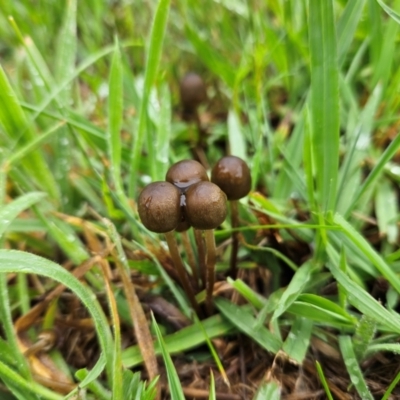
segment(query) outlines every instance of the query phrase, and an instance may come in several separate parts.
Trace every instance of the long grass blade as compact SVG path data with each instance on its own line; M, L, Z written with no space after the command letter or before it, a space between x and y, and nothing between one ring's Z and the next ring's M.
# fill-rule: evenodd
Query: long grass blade
M139 112L139 119L137 131L133 141L131 159L131 165L129 179L129 195L134 198L137 184L137 177L139 174L139 166L140 158L145 136L148 117L147 114L147 109L149 105L150 92L155 81L160 60L170 4L171 0L160 0L158 4L151 29L150 42L147 54L143 94Z
M339 92L338 69L336 42L336 33L334 21L333 1L309 0L309 25L310 29L309 36L311 59L311 103L312 139L316 172L316 177L319 205L323 211L335 209L338 173L339 151Z
M121 187L121 139L120 132L122 124L123 104L123 73L121 57L118 40L116 38L115 48L113 56L109 80L108 118L108 135L107 133L108 150L111 166L111 173L114 183L117 187Z

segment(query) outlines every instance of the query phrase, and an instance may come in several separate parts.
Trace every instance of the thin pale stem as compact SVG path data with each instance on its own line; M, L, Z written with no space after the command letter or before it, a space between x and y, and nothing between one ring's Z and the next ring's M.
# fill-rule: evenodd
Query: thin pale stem
M166 232L165 235L171 256L174 264L177 270L178 275L182 286L187 295L192 306L198 315L201 315L199 306L194 296L194 292L183 264L173 232Z
M206 271L206 255L204 243L202 235L202 231L197 229L194 229L195 239L198 251L198 262L201 275L202 283L202 287L205 288L207 280Z
M230 273L231 278L235 279L237 274L237 260L239 244L239 232L233 230L232 235L232 244L230 258ZM231 225L233 229L239 227L239 222L238 201L236 200L230 201L231 215Z
M189 265L191 269L193 278L195 282L195 288L198 288L199 280L198 270L197 267L193 250L188 233L188 231L185 231L181 232L182 241L188 260Z
M216 252L215 239L213 230L204 230L207 251L206 264L206 308L209 315L211 315L213 311L213 304L212 297L215 280L215 272Z

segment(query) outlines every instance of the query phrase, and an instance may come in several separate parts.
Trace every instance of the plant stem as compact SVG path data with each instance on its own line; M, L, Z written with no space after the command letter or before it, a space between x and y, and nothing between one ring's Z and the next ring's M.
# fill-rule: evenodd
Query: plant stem
M230 259L230 275L232 279L235 279L237 274L237 259L239 243L239 232L233 230L232 235L232 245ZM236 200L230 201L231 215L231 225L233 229L237 228L239 226L239 222L238 201Z
M188 231L182 231L181 233L182 241L188 260L189 265L191 269L193 278L195 282L195 289L198 289L199 279L198 271L192 246L191 247L190 239L188 233Z
M176 241L172 231L165 233L165 235L171 256L174 264L177 270L180 281L183 288L187 295L192 306L198 315L201 315L199 306L195 298L193 289L191 285L180 255L178 249Z
M206 308L209 315L211 315L213 311L213 305L212 298L213 290L215 279L215 272L216 250L214 232L213 230L204 230L207 251L206 264Z
M202 287L205 288L206 286L207 279L206 272L206 256L203 238L202 235L202 231L197 229L194 229L195 238L198 251L198 262L201 275L202 279Z

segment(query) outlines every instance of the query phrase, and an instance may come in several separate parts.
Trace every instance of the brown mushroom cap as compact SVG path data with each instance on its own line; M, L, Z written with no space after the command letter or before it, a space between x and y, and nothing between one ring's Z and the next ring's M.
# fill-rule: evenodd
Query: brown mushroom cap
M208 181L201 181L189 187L186 193L186 215L188 220L193 227L197 229L206 230L215 229L225 220L227 213L227 201L226 196L218 186Z
M151 231L159 233L163 233L171 231L175 229L181 219L180 197L181 195L179 191L175 186L168 182L153 182L145 187L140 194L138 201L138 210L140 218L144 226Z
M166 181L172 183L177 187L183 192L185 192L189 186L201 181L209 181L205 168L198 162L194 160L182 160L172 165L167 172L166 177Z
M206 86L202 78L197 74L193 72L190 72L183 77L180 82L180 96L182 105L185 110L189 111L193 111L203 102L207 99Z
M250 192L251 186L251 176L249 168L245 162L241 158L234 156L225 156L219 160L212 170L211 177L211 181L220 187L223 192L227 195L228 200L237 200L245 196Z

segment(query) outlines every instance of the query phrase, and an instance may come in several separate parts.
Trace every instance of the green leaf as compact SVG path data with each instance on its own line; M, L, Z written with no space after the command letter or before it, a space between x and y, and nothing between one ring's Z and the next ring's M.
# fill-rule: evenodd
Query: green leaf
M354 37L358 23L359 23L361 18L365 3L365 0L348 0L342 15L337 25L337 42L338 54L339 66L343 63L344 59Z
M147 109L149 104L149 100L152 87L154 85L161 57L162 48L165 32L170 4L171 0L159 0L153 21L151 31L149 48L147 54L144 83L143 94L142 100L140 106L138 128L132 146L130 175L129 182L130 187L129 192L130 196L134 197L137 182L137 178L139 174L139 164L141 157L141 153L145 136L148 116L147 115Z
M364 237L346 221L343 217L338 214L336 214L333 219L334 223L340 227L344 233L363 253L368 259L376 268L389 282L396 290L400 294L400 282L397 275L389 265L385 261L372 247Z
M243 134L241 130L240 122L236 113L231 110L228 115L228 132L229 142L230 154L238 157L246 161L247 156L246 145Z
M247 308L241 307L234 304L227 300L218 297L215 301L216 306L221 313L226 318L242 332L255 341L266 350L275 354L279 351L282 345L281 341L266 328L262 325L257 324L257 320L253 316L248 310Z
M197 328L199 327L195 324L184 328L177 332L169 335L164 338L165 343L168 353L173 354L185 351L206 343L205 334ZM209 339L228 334L233 330L234 325L224 318L219 315L217 315L202 321L202 325ZM133 346L123 351L122 358L124 366L128 368L140 364L143 360L139 350L138 346ZM156 344L155 351L157 355L161 354L160 346Z
M71 290L82 302L85 305L93 320L99 340L100 346L106 357L106 366L109 378L111 375L111 366L113 358L112 350L113 348L113 341L106 317L103 312L101 307L93 293L69 272L59 265L55 263L38 256L21 251L11 250L0 250L0 273L28 273L42 275L61 283ZM104 361L101 357L96 363L103 363Z
M297 298L301 294L312 275L312 272L315 266L312 262L307 262L298 269L293 277L290 282L279 301L278 305L272 316L272 320L279 318L290 306Z
M339 159L339 89L336 41L336 31L334 22L333 1L309 0L309 38L311 58L311 106L312 136L319 206L325 211L335 209Z
M283 349L289 357L300 365L302 364L307 352L311 336L313 326L313 322L311 319L301 318L296 318L288 335L283 345Z
M113 56L109 80L108 116L108 129L107 140L111 166L111 171L114 182L117 186L121 186L121 136L120 132L122 124L123 108L123 75L121 57L118 40L116 38L115 48Z
M399 24L400 24L400 14L386 4L385 3L383 0L376 0L378 3L387 14L394 20Z
M32 192L21 196L11 202L0 208L0 238L4 233L15 218L24 210L30 207L34 204L38 202L47 196L45 193L39 192Z
M334 400L334 399L330 391L328 383L325 376L323 372L323 370L319 362L317 360L316 363L316 367L319 378L323 386L328 399L329 400Z
M339 336L339 345L343 358L347 371L350 375L350 379L357 391L360 397L364 400L374 400L374 398L371 394L367 386L365 381L361 370L356 358L350 336Z
M31 142L35 139L35 135L28 123L21 107L1 65L0 67L0 123L4 128L9 138L18 143L19 146ZM52 198L57 199L59 196L56 183L50 171L49 167L45 163L43 154L38 149L28 155L22 162L24 168L34 180L36 184L42 189L48 192Z
M259 388L253 400L280 400L281 398L281 389L278 383L273 381L270 381L272 382L262 384Z
M373 319L390 331L400 333L400 317L398 314L394 315L385 308L368 293L355 283L338 268L339 260L336 254L330 246L328 246L327 251L331 261L327 264L333 276L346 292L348 302L364 314Z
M357 326L353 339L354 352L358 361L361 362L365 356L367 350L370 343L374 336L376 329L376 320L364 315L363 315L360 320Z
M160 347L163 358L165 364L168 381L169 391L172 399L177 400L186 400L182 390L182 386L180 382L179 377L177 373L171 358L167 350L161 333L159 328L153 315L152 314L152 318L155 330Z

